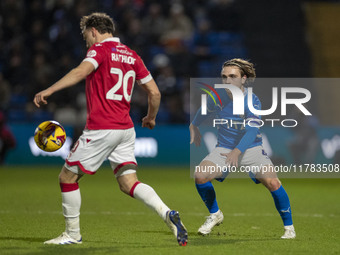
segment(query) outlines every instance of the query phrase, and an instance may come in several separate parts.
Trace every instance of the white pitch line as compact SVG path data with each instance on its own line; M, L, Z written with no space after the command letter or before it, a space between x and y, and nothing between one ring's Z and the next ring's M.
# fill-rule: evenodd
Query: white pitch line
M146 215L153 214L152 212L130 211L81 211L81 214L86 215L99 215L97 214L106 215ZM251 213L239 212L237 213L224 213L225 216L234 217L277 217L279 213ZM55 214L62 215L62 211L40 211L42 210L34 211L22 211L0 210L0 214ZM306 217L319 218L328 217L335 218L340 217L340 215L332 214L324 215L326 214L310 213L296 213L292 212L294 217ZM183 215L194 216L207 216L207 213L198 213L192 212L190 213L186 213Z

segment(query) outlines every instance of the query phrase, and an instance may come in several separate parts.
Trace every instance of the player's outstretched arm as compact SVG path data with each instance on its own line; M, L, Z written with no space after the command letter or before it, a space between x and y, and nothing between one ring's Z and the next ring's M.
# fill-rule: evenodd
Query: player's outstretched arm
M161 94L154 80L155 79L153 79L148 82L140 85L147 93L148 95L148 111L147 116L144 117L142 121L142 127L146 127L150 129L153 129L156 124L155 120L159 109L160 104Z
M74 85L86 78L86 76L90 74L95 68L93 64L87 61L84 61L77 67L73 69L62 78L58 81L48 88L36 94L33 101L36 106L40 108L40 105L47 104L47 100L46 99L54 93L58 91Z

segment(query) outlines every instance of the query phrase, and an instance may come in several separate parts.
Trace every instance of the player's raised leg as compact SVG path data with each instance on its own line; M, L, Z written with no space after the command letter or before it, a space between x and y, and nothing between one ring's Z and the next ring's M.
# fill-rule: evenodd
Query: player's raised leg
M80 232L79 220L81 201L81 197L78 182L81 176L74 173L70 171L64 166L61 171L59 178L62 196L62 202L63 214L65 218L65 223L66 227L64 232L56 238L44 242L44 244L56 244L60 245L69 244L78 244L82 243L82 238Z
M136 199L141 201L151 209L157 213L165 222L171 230L175 236L180 246L186 246L188 237L187 231L181 220L178 212L170 209L160 198L157 194L152 187L144 183L139 182L136 175L135 170L130 169L129 170L127 166L125 171L119 171L117 178L121 191L127 194Z
M265 172L260 174L261 175L256 175L256 178L270 191L272 196L274 200L275 206L280 215L284 225L284 235L280 237L283 239L294 239L296 236L295 230L293 225L291 207L289 198L287 193L281 184L280 180L279 180L274 172L270 170L272 166L267 166Z
M219 208L217 203L215 190L213 184L210 182L221 174L216 171L210 172L205 170L209 167L216 167L216 163L215 165L212 161L203 160L199 166L198 171L195 172L195 180L196 188L201 198L205 204L210 214L207 218L203 225L198 229L198 233L202 235L206 235L210 233L214 227L220 225L223 221L224 217L222 212Z

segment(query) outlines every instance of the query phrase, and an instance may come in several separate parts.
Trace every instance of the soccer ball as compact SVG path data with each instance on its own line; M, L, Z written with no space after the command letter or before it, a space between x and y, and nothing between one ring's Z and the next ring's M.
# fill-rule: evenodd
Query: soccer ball
M44 151L51 152L55 151L61 148L65 142L66 138L66 133L64 129L61 124L57 122L52 120L53 121L46 121L41 123L36 129L34 134L34 138L35 142L40 149Z

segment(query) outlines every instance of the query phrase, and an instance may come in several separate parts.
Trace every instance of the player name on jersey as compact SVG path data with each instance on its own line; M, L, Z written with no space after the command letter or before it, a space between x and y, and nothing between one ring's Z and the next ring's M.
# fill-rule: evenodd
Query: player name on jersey
M115 53L111 53L112 61L114 61L123 63L132 64L134 65L136 60L136 59L130 56L123 55Z

